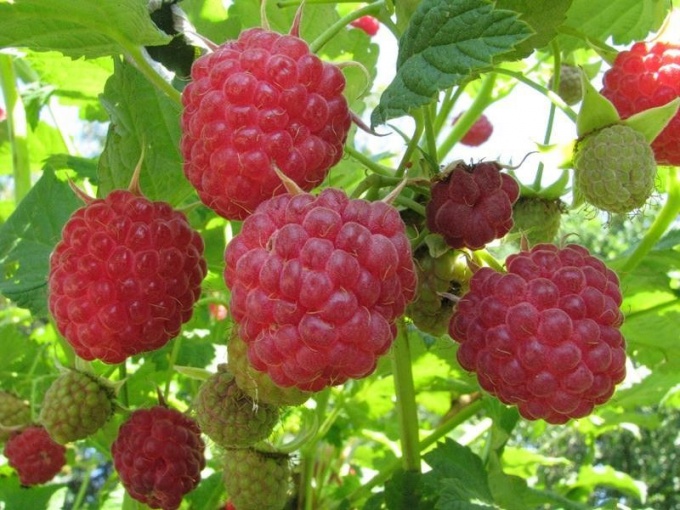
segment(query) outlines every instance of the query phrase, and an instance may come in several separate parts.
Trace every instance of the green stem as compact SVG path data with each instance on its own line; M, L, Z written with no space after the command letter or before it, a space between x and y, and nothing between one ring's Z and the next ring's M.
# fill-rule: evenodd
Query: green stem
M554 42L551 45L554 57L554 67L555 71L552 86L552 91L556 93L559 88L560 80L561 56L558 43ZM543 144L547 146L550 142L555 119L556 107L554 103L551 103L550 106L548 119L543 141ZM534 181L532 186L535 191L540 191L544 167L543 161L539 161Z
M348 155L362 164L368 168L368 169L377 174L389 177L393 177L394 173L393 169L375 162L367 156L353 147L347 145L345 147L345 151Z
M163 392L163 396L166 401L169 399L171 382L174 376L174 367L176 363L179 352L181 348L182 341L182 337L180 334L174 341L173 347L171 353L169 363L170 368L170 372L165 383L164 391Z
M496 72L510 76L514 78L540 93L545 96L562 111L571 120L575 123L577 116L576 112L563 101L556 93L526 77L523 73L510 70L504 68L498 67L494 69Z
M396 405L399 423L403 468L408 471L420 471L419 427L416 400L416 394L414 386L409 340L405 326L402 322L398 329L398 335L393 345L391 355L396 397Z
M314 470L316 463L316 451L319 442L333 423L325 419L322 426L314 437L301 451L301 456L303 467L300 479L300 492L303 496L303 504L305 510L314 510L314 485L312 482L314 475ZM328 388L316 396L316 415L319 420L323 418L326 412L330 398L330 390ZM333 418L333 422L337 417L336 413Z
M397 195L399 196L395 197L394 203L400 205L404 206L413 211L417 213L423 217L426 217L426 210L425 206L408 197L401 195Z
M413 154L418 147L419 142L424 130L424 122L420 111L416 110L413 114L413 117L416 124L413 135L410 140L400 162L396 173L397 177L403 177L408 162L410 161Z
M496 73L489 73L484 78L478 93L469 109L461 116L453 127L449 134L438 148L437 157L438 161L443 161L452 149L460 140L477 120L485 109L492 101L492 93L496 77Z
M438 165L437 155L436 132L434 128L434 123L433 112L434 104L423 106L425 133L425 140L427 147L427 152L434 161Z
M463 93L465 89L465 84L460 86L456 87L455 92L450 88L445 98L442 102L439 111L435 120L435 132L439 133L449 116L452 109L459 98Z
M121 402L125 408L129 408L129 394L127 382L125 379L127 378L127 374L126 361L123 361L119 366L119 376L121 381L125 381L121 389L121 396L120 398Z
M16 87L16 75L12 56L0 53L0 87L3 93L5 101L9 137L12 153L15 203L18 204L31 189L31 176L28 140L28 127L24 105Z
M140 72L155 86L169 97L174 102L180 106L182 105L181 94L175 87L156 71L145 56L141 47L129 45L126 49L126 55Z
M478 396L477 399L464 407L458 412L450 416L444 421L429 435L420 442L419 447L420 451L425 451L461 424L468 420L482 409L482 403ZM360 500L369 495L374 487L384 484L401 465L401 459L396 459L387 466L377 475L365 484L357 489L347 497L350 502Z
M91 470L85 471L85 473L81 482L78 492L74 501L71 507L74 510L79 510L85 498L90 481L91 477Z
M325 30L313 41L309 45L310 50L312 53L316 53L338 33L353 21L363 16L376 14L384 7L384 0L379 0L354 11L343 17Z
M624 278L628 277L663 235L680 213L680 168L676 167L669 167L668 174L668 192L667 201L642 239L635 249L618 269Z

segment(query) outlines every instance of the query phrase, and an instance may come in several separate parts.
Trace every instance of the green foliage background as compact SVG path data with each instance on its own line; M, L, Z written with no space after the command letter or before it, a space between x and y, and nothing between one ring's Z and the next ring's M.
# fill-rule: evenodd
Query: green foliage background
M322 392L303 407L288 409L271 442L295 452L298 484L290 506L311 509L387 509L678 508L680 385L680 230L680 176L676 168L659 168L658 190L650 206L632 217L605 217L587 208L571 208L563 217L561 233L585 245L620 273L625 300L623 306L631 376L610 401L589 417L560 427L522 421L514 410L481 393L475 379L457 365L452 339L430 337L409 324L398 341L409 347L385 358L373 376ZM185 208L198 200L183 174L179 143L180 91L184 84L144 56L144 46L164 47L172 39L152 23L145 0L58 1L54 0L0 0L0 76L5 106L11 106L11 122L0 121L0 388L25 397L37 417L42 397L61 366L84 367L50 323L46 307L48 258L69 215L81 204L68 185L68 179L100 196L127 185L144 146L141 188L148 197ZM345 158L324 183L376 200L390 193L409 166L409 177L419 178L455 158L457 144L467 128L491 103L501 105L515 87L532 86L574 117L575 113L550 95L546 83L563 58L600 73L617 49L654 35L674 9L669 0L496 0L378 1L364 4L307 2L300 33L325 60L360 63L364 68L345 66L346 96L356 114L364 114L379 132L396 119L410 117L416 126L385 153L356 142L352 131ZM114 382L125 381L118 398L130 409L152 405L159 387L170 404L188 413L202 377L223 360L232 325L211 315L211 305L228 305L229 295L222 279L224 247L238 227L201 206L190 208L190 222L205 238L209 271L203 296L182 334L160 351L133 358L123 369L93 362L87 368ZM125 494L111 468L109 448L124 415L119 413L98 435L69 447L69 469L48 485L24 490L3 458L0 464L0 501L9 509L143 509ZM258 1L183 0L180 5L197 32L219 44L262 22ZM372 90L382 49L361 31L344 26L360 14L376 15L399 43L395 80L384 90ZM410 469L396 399L404 383L394 361L407 359L416 403L416 451L422 454L423 475ZM228 498L220 478L219 450L211 445L205 479L184 501L182 508L217 510ZM79 152L63 117L63 106L76 107L83 134L106 130L94 156ZM266 16L273 30L288 32L298 1L267 2ZM451 111L462 96L473 102L456 128L450 128ZM487 254L499 258L517 249L517 240L510 237ZM408 186L394 203L419 211ZM546 192L541 180L526 184L526 194ZM568 171L557 194L569 202ZM546 172L560 173L546 158ZM547 99L535 108L555 108Z

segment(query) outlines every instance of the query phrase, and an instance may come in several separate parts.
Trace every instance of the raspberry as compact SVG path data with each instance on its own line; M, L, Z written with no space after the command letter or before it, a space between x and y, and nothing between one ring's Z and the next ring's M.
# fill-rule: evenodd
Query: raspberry
M362 30L368 35L372 37L376 35L379 29L380 25L379 21L373 16L366 15L359 18L351 22L350 25L357 28Z
M578 140L574 150L573 160L574 174L574 191L589 203L602 210L613 213L626 213L643 206L652 193L657 169L652 150L642 134L630 127L617 124L589 134Z
M34 425L26 428L19 432L12 435L7 442L4 449L4 454L10 465L17 471L22 486L30 486L45 483L53 479L66 463L66 451L65 447L55 442L43 427Z
M44 397L39 420L53 439L59 443L63 444L85 438L99 430L109 419L114 412L113 401L114 394L112 389L99 382L96 376L76 371L69 371L56 379L49 388Z
M291 476L288 455L261 451L251 448L229 449L225 452L223 466L223 479L230 501L237 510L282 510L287 502Z
M6 113L4 109L2 108L0 108L0 122L4 121L6 118Z
M278 420L278 408L264 403L257 404L237 386L233 375L220 367L219 371L207 379L201 386L195 400L196 417L201 430L220 446L225 447L245 447L267 438L273 429Z
M248 359L248 346L236 334L228 341L228 370L234 374L235 380L240 389L246 394L258 405L262 403L274 406L296 406L302 404L310 398L310 393L302 391L295 387L281 387L274 383L268 373L258 371L253 368Z
M343 95L346 80L337 67L322 61L311 52L304 41L292 35L283 35L258 28L243 31L237 40L226 42L215 51L196 60L192 67L192 81L183 91L182 135L181 150L184 157L184 172L204 203L225 218L243 220L263 201L286 191L274 170L275 166L307 192L322 182L330 169L340 160L351 121L347 102Z
M486 244L505 235L513 227L512 214L512 206L519 198L519 186L511 176L500 172L501 166L495 162L484 162L472 165L456 162L449 166L441 177L431 185L431 198L426 207L427 227L433 232L441 234L448 245L456 249L465 247L474 250L483 248Z
M570 244L561 249L551 244L538 244L530 250L511 255L506 260L507 273L501 273L487 267L477 270L470 282L470 291L457 303L448 333L460 344L457 356L462 368L476 373L480 385L505 403L518 406L520 414L530 420L541 419L554 424L564 423L570 419L588 416L595 406L608 401L625 375L625 341L619 329L624 318L620 310L622 296L616 274L581 246Z
M636 113L668 103L680 95L680 45L661 42L651 43L638 42L633 45L630 50L619 52L612 66L603 76L603 86L601 93L613 103L622 118L626 119ZM667 165L680 165L680 113L677 113L652 143L652 147L657 163Z
M340 384L351 378L363 378L374 371L378 357L388 350L396 334L395 320L401 316L414 295L417 283L410 245L403 222L395 208L385 203L348 198L340 189L326 188L316 197L308 193L280 195L263 203L243 224L241 231L226 247L225 281L231 290L231 312L239 327L239 334L248 346L248 357L254 369L268 373L276 384L285 387L295 386L305 391L318 391L328 386Z
M555 200L547 200L542 198L524 197L520 197L513 207L513 219L514 225L511 231L520 233L525 236L530 246L542 243L548 243L553 241L559 232L560 225L563 208L563 204L559 199Z
M192 316L193 305L200 295L202 281L206 273L202 238L190 226L185 216L164 202L152 202L129 191L116 190L103 199L92 199L83 207L74 212L63 228L62 238L51 255L49 281L49 307L59 330L80 357L86 360L98 359L108 363L118 363L135 354L159 349L179 333L182 324Z
M583 89L581 81L581 71L579 67L567 64L560 65L560 80L557 92L558 96L568 105L573 105L578 103L583 98ZM552 90L553 84L553 77L551 77L548 85Z
M30 405L25 401L13 394L5 391L0 391L0 443L6 442L16 428L29 424L31 420L31 412Z
M180 412L159 405L151 408L135 410L120 428L111 448L115 468L123 485L131 497L153 508L172 510L178 508L184 495L195 489L201 478L201 471L205 466L204 445L199 428L195 421Z
M436 257L432 256L428 249L424 249L415 254L418 282L417 298L407 308L406 312L418 329L435 336L441 336L447 333L449 322L453 312L452 302L446 295L462 295L467 288L467 282L471 276L464 257L458 252L449 250Z
M485 115L481 115L460 140L461 143L468 146L477 146L481 145L489 139L493 131L493 126L489 120ZM462 115L461 112L453 121L454 125Z

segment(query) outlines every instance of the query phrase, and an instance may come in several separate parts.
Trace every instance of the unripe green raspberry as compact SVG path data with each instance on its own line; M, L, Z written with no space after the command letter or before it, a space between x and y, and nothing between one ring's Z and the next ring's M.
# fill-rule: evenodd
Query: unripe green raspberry
M560 68L560 81L558 87L557 93L564 102L569 105L573 105L581 101L583 94L583 87L581 81L581 70L576 66L564 64ZM553 79L552 76L549 82L549 87L552 88Z
M63 444L85 438L98 431L108 420L114 412L114 393L112 389L100 382L96 376L82 372L71 370L58 377L52 384L44 396L39 421L56 442Z
M415 326L422 331L435 336L440 336L446 334L449 322L453 312L453 302L443 294L461 295L465 292L467 283L472 274L468 267L464 256L459 251L448 250L437 257L433 257L428 250L424 249L415 254L418 282L417 299L407 307L407 315L412 319Z
M28 403L12 393L4 391L0 391L0 443L6 442L12 434L14 430L30 423L31 419L31 411Z
M242 390L257 404L265 403L275 406L292 406L299 405L307 401L311 394L292 387L283 388L275 384L267 373L257 371L250 365L247 354L247 345L235 334L228 342L228 369L234 376L238 387Z
M542 243L551 243L556 237L560 227L563 204L559 199L555 200L548 200L540 198L526 197L521 197L513 206L513 217L514 225L511 232L520 233L525 236L530 246Z
M232 374L224 370L225 366L219 366L219 371L207 379L201 386L195 399L196 418L202 432L208 436L219 445L226 448L233 448L250 446L268 437L278 420L278 408L274 406L264 403L257 404L238 387Z
M652 193L656 174L656 164L653 151L643 135L631 127L621 124L615 124L589 134L577 141L573 158L574 174L574 189L576 194L592 205L604 211L612 213L627 213L643 206Z
M286 505L291 478L289 456L284 454L265 452L250 448L230 449L226 451L224 456L223 479L229 498L237 510L282 510Z

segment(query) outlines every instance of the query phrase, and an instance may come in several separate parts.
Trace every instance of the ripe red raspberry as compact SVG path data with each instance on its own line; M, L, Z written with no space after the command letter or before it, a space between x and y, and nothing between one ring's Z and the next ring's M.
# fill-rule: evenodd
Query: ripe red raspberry
M449 166L440 178L433 183L431 189L431 199L426 207L427 225L430 231L441 234L448 245L456 249L465 247L474 250L483 248L486 244L505 235L513 226L512 207L519 197L519 185L509 174L501 173L501 166L495 162L483 162L471 165L467 165L459 161Z
M183 91L182 137L181 150L184 157L184 172L205 204L226 218L241 220L248 216L263 200L286 191L274 170L275 166L306 191L310 190L323 181L331 167L340 160L351 121L347 102L342 94L345 86L345 78L336 66L324 62L310 52L307 43L292 35L283 35L258 28L243 31L237 40L227 42L211 53L197 59L192 66L192 81Z
M624 319L620 309L622 298L617 275L581 246L571 244L561 249L551 244L538 244L530 250L511 255L506 260L507 273L501 273L487 267L476 271L470 282L470 290L457 304L449 329L450 335L461 344L457 354L458 360L463 368L476 373L480 385L505 403L518 406L520 414L528 419L543 419L550 423L558 424L590 414L594 407L609 400L615 388L625 377L625 341L619 329Z
M372 37L376 35L379 29L380 25L379 21L373 16L366 15L359 18L351 22L350 25L357 28L362 30L368 35Z
M46 483L56 476L66 463L66 450L64 446L55 442L42 426L30 426L12 435L6 444L3 452L9 463L17 472L22 485L28 486Z
M489 139L493 131L493 126L489 120L485 115L481 115L460 140L461 143L468 146L479 146ZM462 114L461 112L453 121L454 126Z
M0 108L0 122L4 121L6 118L6 113L4 109L2 108Z
M159 349L179 333L182 324L191 318L193 306L200 295L202 281L206 273L202 238L190 226L185 216L164 202L152 202L129 191L116 190L103 199L91 199L85 206L74 212L63 228L61 241L56 246L50 260L49 289L49 307L60 332L73 347L77 355L86 360L98 359L108 363L118 363L135 354Z
M201 472L205 466L204 445L199 428L195 421L178 411L160 405L151 408L135 410L120 428L111 448L115 468L123 485L131 497L153 508L161 508L165 510L173 510L179 507L183 497L197 486L201 478Z
M611 68L604 74L602 94L612 102L624 120L636 113L668 103L680 95L680 45L660 42L652 43L637 42L629 50L620 52L617 56ZM668 165L680 165L680 113L677 113L652 143L657 163Z
M316 197L307 193L281 195L265 202L243 223L241 232L227 245L225 279L231 291L231 309L234 319L239 325L239 335L247 343L249 360L256 370L267 372L275 383L284 387L294 386L307 391L317 391L327 386L340 384L350 378L362 378L373 372L378 357L388 350L396 334L395 322L413 297L417 283L410 245L403 222L395 208L385 203L348 198L341 190L326 188Z

